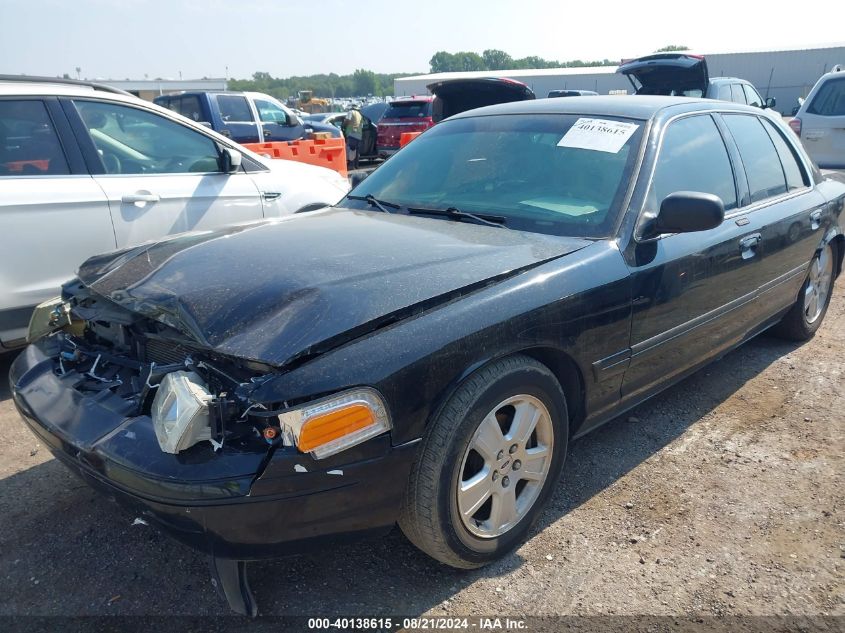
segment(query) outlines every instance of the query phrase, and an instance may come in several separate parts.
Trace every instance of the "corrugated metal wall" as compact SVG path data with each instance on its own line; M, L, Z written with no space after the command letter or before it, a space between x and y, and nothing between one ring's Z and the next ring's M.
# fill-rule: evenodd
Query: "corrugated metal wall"
M837 64L845 65L845 46L802 50L719 54L706 54L711 77L732 76L746 79L756 86L762 95L775 97L777 101L776 109L784 114L790 114L799 97L806 96L819 77ZM565 69L556 69L545 75L523 75L517 70L506 76L528 84L538 97L545 97L549 91L559 89L586 89L606 94L612 90L631 90L631 84L622 75L601 73L577 74L567 74ZM395 96L403 96L427 93L426 86L431 81L424 77L395 80Z

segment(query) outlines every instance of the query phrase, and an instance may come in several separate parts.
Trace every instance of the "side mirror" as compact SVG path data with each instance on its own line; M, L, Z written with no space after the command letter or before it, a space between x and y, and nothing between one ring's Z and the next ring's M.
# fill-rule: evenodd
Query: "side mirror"
M719 197L712 194L697 192L682 191L670 194L662 201L659 212L649 233L654 236L666 233L685 233L703 231L718 227L723 222L725 213L723 201Z
M224 173L233 173L239 170L242 162L242 154L238 151L232 148L223 146L221 149L220 154L220 170Z
M774 97L768 97L765 101L765 108L768 109L774 109L776 105L776 98Z
M368 176L370 172L355 171L350 175L350 180L351 188L353 189L363 182Z
M299 125L302 125L302 121L298 117L296 114L290 114L286 113L286 120L285 125L289 127L295 127Z

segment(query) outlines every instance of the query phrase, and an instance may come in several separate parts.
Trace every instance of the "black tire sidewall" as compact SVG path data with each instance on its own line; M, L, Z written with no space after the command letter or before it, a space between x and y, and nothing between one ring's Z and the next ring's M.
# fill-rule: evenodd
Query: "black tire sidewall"
M568 441L568 419L566 401L561 388L553 376L536 368L526 366L502 376L480 389L463 418L458 425L448 452L444 458L437 490L438 515L441 519L440 528L450 548L463 559L474 563L483 564L491 561L512 550L522 542L557 484L566 456ZM466 529L458 515L456 490L463 456L474 433L481 421L494 407L507 398L519 394L526 394L538 398L549 410L555 434L552 461L548 475L541 491L528 513L508 532L496 538L482 539L472 534Z

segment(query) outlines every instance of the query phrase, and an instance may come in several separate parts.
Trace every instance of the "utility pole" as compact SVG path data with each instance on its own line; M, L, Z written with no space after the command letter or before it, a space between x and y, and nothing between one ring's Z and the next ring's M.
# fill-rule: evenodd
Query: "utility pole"
M75 69L75 70L77 74L77 79L80 80L81 78L81 67L77 66Z

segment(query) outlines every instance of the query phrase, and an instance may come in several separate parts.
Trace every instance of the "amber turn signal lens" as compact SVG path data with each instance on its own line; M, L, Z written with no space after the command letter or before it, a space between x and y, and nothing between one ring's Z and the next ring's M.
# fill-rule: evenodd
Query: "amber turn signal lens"
M302 427L297 445L302 452L309 452L318 447L372 425L376 422L375 413L367 406L360 403L355 403L309 419Z

